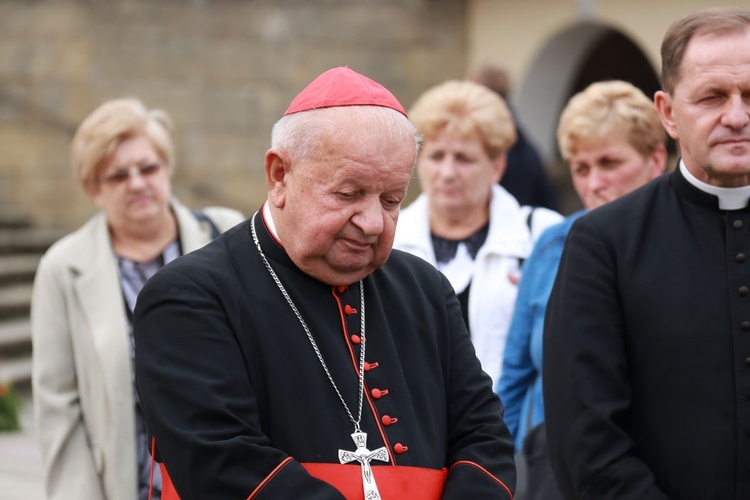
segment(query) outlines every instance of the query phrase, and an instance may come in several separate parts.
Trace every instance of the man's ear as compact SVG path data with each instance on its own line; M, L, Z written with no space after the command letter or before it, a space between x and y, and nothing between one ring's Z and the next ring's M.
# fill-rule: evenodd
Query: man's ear
M286 186L286 176L289 174L290 164L288 156L282 152L271 149L266 152L265 159L265 167L266 181L268 189L268 198L272 205L278 208L282 208L285 204Z
M660 90L655 93L654 99L654 103L663 125L668 134L675 140L679 140L676 124L673 116L672 97L669 93Z

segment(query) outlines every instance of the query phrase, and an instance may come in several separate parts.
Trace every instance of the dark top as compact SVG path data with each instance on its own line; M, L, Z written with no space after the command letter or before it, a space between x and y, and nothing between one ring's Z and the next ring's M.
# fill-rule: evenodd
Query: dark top
M559 207L558 195L555 187L548 175L538 153L534 147L528 140L521 128L517 127L517 141L507 153L507 164L506 169L499 183L518 200L520 205L545 207L557 211Z
M678 169L576 220L569 234L545 318L543 384L550 455L558 484L566 498L597 499L658 499L705 500L750 498L750 264L750 209L727 211L718 209L718 199L688 184Z
M293 498L318 499L343 499L334 487L309 475L301 464L319 463L338 464L338 449L353 449L351 423L297 319L258 256L247 220L205 247L166 265L147 283L139 297L135 313L137 379L147 423L181 499ZM409 466L437 470L449 468L442 499L509 498L515 484L512 440L501 418L502 407L476 357L454 294L445 278L422 259L394 250L386 264L364 280L366 303L366 395L361 429L368 434L368 449L387 447L390 461L385 465L372 464L377 476L378 467ZM256 214L256 226L262 248L311 330L345 401L356 416L359 348L359 286L332 287L315 280L296 267Z

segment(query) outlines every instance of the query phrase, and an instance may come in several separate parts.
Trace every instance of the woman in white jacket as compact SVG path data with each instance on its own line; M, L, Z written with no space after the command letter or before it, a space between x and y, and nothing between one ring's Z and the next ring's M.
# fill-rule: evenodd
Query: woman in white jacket
M557 212L542 208L523 207L498 184L505 169L506 153L516 139L514 122L504 100L488 88L468 81L448 81L425 91L409 112L409 117L425 140L417 164L417 171L423 192L399 217L394 247L414 254L433 264L446 275L457 293L479 359L495 385L500 375L505 342L514 306L521 264L530 253L536 239L545 228L563 219Z
M170 196L174 157L169 118L160 110L149 110L137 99L116 99L103 104L83 121L72 142L72 160L77 179L99 212L80 228L53 245L41 260L35 279L32 301L33 372L32 377L36 424L45 471L45 488L48 499L127 500L147 499L150 476L148 437L139 409L139 400L134 389L132 315L136 297L144 281L168 261L209 243L218 233L244 220L236 210L215 207L199 212L188 209ZM158 467L153 496L159 498Z

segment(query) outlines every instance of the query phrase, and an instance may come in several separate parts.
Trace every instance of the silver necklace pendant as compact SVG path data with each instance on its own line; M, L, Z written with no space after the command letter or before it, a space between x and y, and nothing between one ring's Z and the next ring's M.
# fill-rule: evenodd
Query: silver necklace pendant
M357 448L354 452L340 449L338 452L340 463L343 464L355 461L360 462L365 500L382 500L375 481L370 463L373 460L389 462L389 456L386 448L382 447L370 452L366 446L367 434L360 431L356 431L351 435Z

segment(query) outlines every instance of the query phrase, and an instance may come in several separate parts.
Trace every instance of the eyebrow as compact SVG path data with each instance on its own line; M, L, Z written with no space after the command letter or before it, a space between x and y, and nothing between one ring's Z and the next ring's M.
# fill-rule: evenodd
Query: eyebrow
M114 170L120 169L121 170L129 169L132 166L141 166L152 163L164 163L159 157L155 159L143 159L132 163L126 164L118 164L113 167Z

